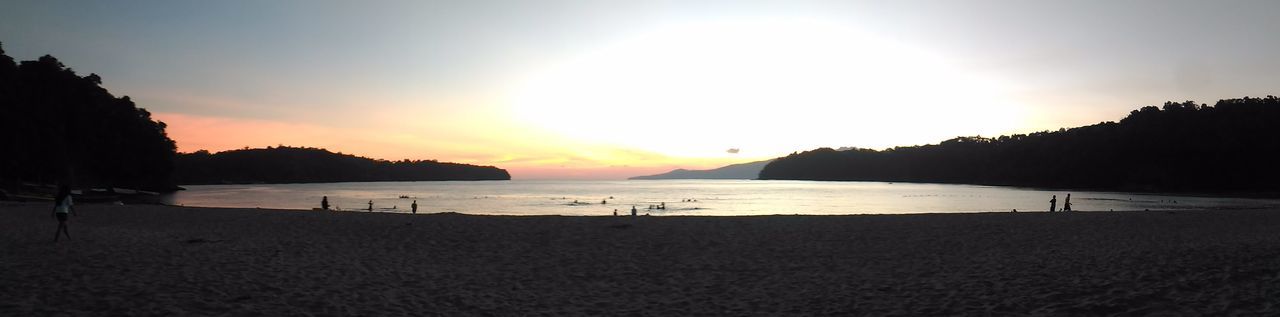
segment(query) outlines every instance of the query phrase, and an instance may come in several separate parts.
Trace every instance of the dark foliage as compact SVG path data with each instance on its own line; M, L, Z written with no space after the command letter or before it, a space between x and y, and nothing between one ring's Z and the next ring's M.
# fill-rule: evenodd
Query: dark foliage
M96 73L81 77L53 57L46 55L36 60L17 63L0 49L0 150L0 181L7 188L23 182L48 183L70 183L80 187L122 187L155 190L168 190L173 188L170 177L175 149L174 142L166 136L164 123L152 120L148 111L138 108L127 96L117 98L101 86L101 79Z
M433 160L413 161L409 160L395 161L378 160L332 152L322 149L280 146L272 148L232 150L212 154L204 150L177 156L175 179L181 184L291 183L394 181L488 180L510 180L508 172L497 167L438 162Z
M793 154L770 163L760 173L760 179L846 180L958 183L1109 190L1204 192L1243 192L1276 193L1280 188L1280 118L1280 98L1269 96L1265 98L1223 99L1210 107L1189 101L1181 103L1168 102L1161 108L1150 106L1135 110L1119 122L1107 122L1077 128L989 138L961 137L930 145L892 148L881 151L862 149L840 151L824 148Z

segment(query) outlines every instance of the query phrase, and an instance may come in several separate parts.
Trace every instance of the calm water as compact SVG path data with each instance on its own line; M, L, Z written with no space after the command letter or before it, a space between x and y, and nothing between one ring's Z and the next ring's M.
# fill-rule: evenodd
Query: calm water
M373 200L375 212L409 212L409 206L414 199L418 200L420 213L453 212L472 214L534 215L609 215L616 208L620 214L628 214L631 206L637 206L641 214L668 215L849 214L946 212L1047 211L1050 195L1058 195L1058 209L1069 192L988 186L867 182L842 182L714 180L590 181L517 181L460 182L397 182L190 186L170 197L170 203L189 206L305 209L318 208L322 196L328 196L332 206L346 210L364 210L369 200ZM1080 211L1250 208L1268 206L1280 206L1280 200L1190 197L1106 192L1072 192L1073 209ZM666 210L646 210L648 206L666 203Z

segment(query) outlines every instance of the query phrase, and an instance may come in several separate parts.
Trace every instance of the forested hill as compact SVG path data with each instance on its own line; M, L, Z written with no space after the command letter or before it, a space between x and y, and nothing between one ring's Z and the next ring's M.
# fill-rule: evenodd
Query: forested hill
M175 178L178 184L233 184L256 183L306 183L329 182L473 180L509 180L510 176L507 171L494 167L442 162L431 160L413 161L409 160L395 161L378 160L339 153L334 153L323 149L280 146L275 148L232 150L212 154L206 151L179 154L175 162Z
M758 176L760 171L770 160L768 160L729 165L709 170L695 170L677 169L665 173L653 175L630 177L629 180L647 180L670 179L754 179Z
M1111 190L1196 192L1280 193L1280 98L1269 96L1265 98L1223 99L1212 106L1200 105L1193 102L1167 103L1161 108L1150 106L1133 111L1119 122L1109 122L1058 131L1002 136L997 138L961 137L931 145L900 147L880 151L864 149L840 151L824 148L788 155L767 165L761 172L760 179L892 181L956 183Z
M175 190L170 178L175 145L165 132L166 125L151 118L150 112L139 107L127 96L117 97L102 87L102 78L96 74L81 76L52 56L46 55L35 60L16 62L0 49L0 162L0 188L18 188L22 183L65 184L79 188L118 187L162 191Z

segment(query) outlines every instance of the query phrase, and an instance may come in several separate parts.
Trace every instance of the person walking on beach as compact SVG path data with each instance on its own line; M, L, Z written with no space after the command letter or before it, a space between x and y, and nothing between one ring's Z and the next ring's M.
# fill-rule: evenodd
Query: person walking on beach
M74 212L73 202L69 186L60 184L59 189L54 201L55 205L53 211L53 215L59 222L55 236L54 242L57 242L59 238L59 234L65 235L67 239L70 239L68 228L66 223L70 214Z
M1050 207L1049 212L1055 212L1056 210L1056 204L1057 200L1056 199L1056 195L1053 195L1053 196L1050 201Z
M330 206L326 196L322 196L322 200L321 204L322 210L328 211L330 208Z
M1064 212L1068 212L1072 211L1070 199L1072 194L1068 194L1065 199L1064 202L1064 206L1063 210Z
M638 212L635 206L633 205L631 209L631 216L637 216Z
M417 205L416 201L415 199L411 205L412 213L412 214L416 214L418 207L418 203Z
M371 212L373 211L373 204L372 200L369 200L367 209L370 213Z

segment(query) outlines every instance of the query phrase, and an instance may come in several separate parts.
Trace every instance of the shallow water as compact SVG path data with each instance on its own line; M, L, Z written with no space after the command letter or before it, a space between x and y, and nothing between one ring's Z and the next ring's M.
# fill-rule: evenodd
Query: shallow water
M471 214L520 215L610 215L616 208L619 214L627 214L634 205L640 214L669 215L858 214L891 214L937 212L970 212L1047 211L1052 194L1058 196L1057 208L1061 209L1068 193L1072 194L1071 202L1075 211L1210 209L1223 209L1280 206L1280 200L1196 197L1108 192L1075 192L1006 187L943 184L735 180L641 180L599 181L548 181L516 180L512 181L442 182L393 182L240 185L192 185L166 199L169 203L188 206L304 209L319 208L322 196L328 196L331 206L345 210L365 210L372 199L375 211L408 213L412 201L417 200L420 213L455 212ZM649 206L663 203L667 208L648 210Z

